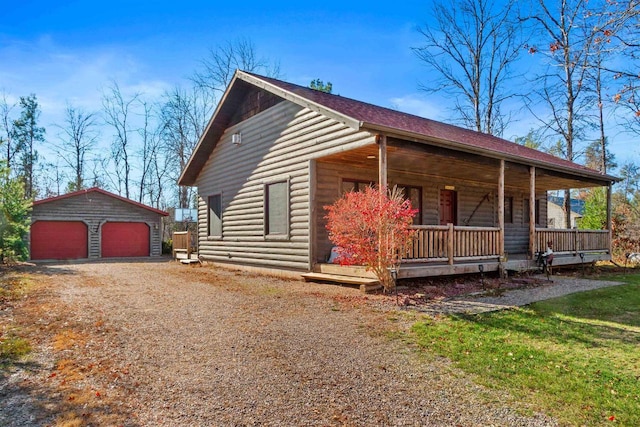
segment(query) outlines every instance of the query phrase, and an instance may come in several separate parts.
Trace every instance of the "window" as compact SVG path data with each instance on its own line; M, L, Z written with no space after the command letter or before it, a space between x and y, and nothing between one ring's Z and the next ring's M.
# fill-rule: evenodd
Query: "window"
M264 189L265 217L265 230L264 232L266 237L287 239L289 235L289 184L287 180L265 184Z
M222 194L216 194L208 197L208 236L221 237L222 235Z
M413 218L413 225L422 225L422 187L406 186L399 186L399 188L403 193L405 197L411 202L412 209L417 209L417 212Z
M504 200L504 222L507 223L513 223L513 197L505 197Z
M350 179L342 179L341 194L353 191L357 192L362 190L366 187L374 185L376 183L369 181L362 181Z
M535 205L534 209L535 215L536 225L540 225L541 214L540 207L540 201L541 200L537 199L535 201ZM525 209L524 210L524 223L528 224L530 221L529 203L529 199L525 199L523 205Z

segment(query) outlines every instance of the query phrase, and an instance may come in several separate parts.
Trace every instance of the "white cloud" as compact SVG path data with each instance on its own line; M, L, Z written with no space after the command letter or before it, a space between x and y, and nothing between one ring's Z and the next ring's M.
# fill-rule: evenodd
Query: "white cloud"
M90 111L100 110L103 91L112 81L117 81L124 96L139 93L151 101L158 99L171 85L163 80L145 75L144 66L131 54L124 49L116 46L102 46L76 50L56 45L50 38L45 36L32 43L17 41L7 43L0 50L0 63L4 64L0 72L0 88L12 98L28 95L32 93L36 94L42 112L41 123L45 126L60 122L67 103Z
M32 42L16 40L3 40L0 34L0 97L4 91L8 103L16 103L20 96L36 95L41 111L39 125L46 127L46 142L37 147L41 157L41 163L48 162L62 164L55 146L60 143L61 129L57 126L64 126L66 105L70 104L89 112L100 112L102 108L102 98L104 92L113 81L117 82L124 98L139 94L150 103L158 101L161 95L173 85L169 81L162 80L157 70L149 67L126 48L113 45L109 45L74 48L58 45L49 37L44 36ZM113 138L114 131L99 120L99 138L93 153L103 155L109 152L109 145ZM130 118L134 122L141 119L139 107ZM15 108L12 113L19 114L19 108ZM137 134L132 134L133 139L138 138Z
M407 113L434 120L442 120L444 116L442 108L435 103L424 99L415 94L411 94L400 97L390 98L391 108Z

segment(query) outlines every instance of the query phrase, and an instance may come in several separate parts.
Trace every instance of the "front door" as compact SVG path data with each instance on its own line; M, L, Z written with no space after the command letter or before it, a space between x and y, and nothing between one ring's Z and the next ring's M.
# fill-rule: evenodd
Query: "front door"
M445 225L451 223L455 225L457 224L457 192L453 190L440 190L440 225Z

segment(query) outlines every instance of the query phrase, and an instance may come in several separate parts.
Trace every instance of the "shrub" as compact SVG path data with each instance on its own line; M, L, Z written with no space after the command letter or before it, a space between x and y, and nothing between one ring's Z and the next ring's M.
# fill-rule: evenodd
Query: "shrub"
M337 262L342 265L362 265L373 272L387 291L391 290L395 285L391 272L392 268L399 269L402 257L416 230L409 229L416 211L412 208L409 200L404 199L401 191L395 186L390 192L385 188L366 187L364 191L346 193L332 205L324 207L327 212L327 228L330 240L339 248Z
M173 246L172 239L169 239L165 241L162 241L162 254L172 254L173 248Z

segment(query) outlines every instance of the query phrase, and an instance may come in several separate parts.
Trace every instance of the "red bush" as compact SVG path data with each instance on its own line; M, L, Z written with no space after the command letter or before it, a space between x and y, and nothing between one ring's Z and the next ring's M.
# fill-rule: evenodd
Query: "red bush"
M416 231L409 228L417 210L412 208L409 200L404 199L402 192L395 187L391 190L368 187L363 191L346 193L331 206L325 206L328 232L330 240L339 248L337 262L343 265L362 265L374 273L386 290L393 289L394 283L390 272L391 268L399 269L401 259Z

